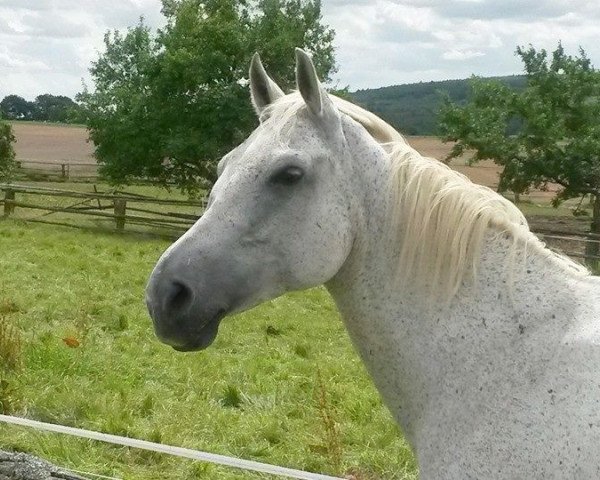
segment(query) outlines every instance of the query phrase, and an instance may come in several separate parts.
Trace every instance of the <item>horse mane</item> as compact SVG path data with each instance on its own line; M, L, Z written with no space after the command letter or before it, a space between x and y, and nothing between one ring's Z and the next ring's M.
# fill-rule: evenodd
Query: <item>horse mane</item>
M590 275L589 271L581 265L547 248L543 242L530 231L526 218L514 204L490 188L473 183L470 179L437 160L422 156L408 144L401 134L380 118L358 106L333 95L328 96L342 114L346 114L365 128L374 140L378 142L388 154L391 162L390 189L390 231L393 239L400 241L399 278L400 286L423 289L444 302L452 300L468 276L475 282L482 247L486 234L503 235L511 241L509 257L506 267L507 277L512 278L518 264L522 264L528 251L535 251L548 258L558 268L577 275ZM299 94L294 93L277 100L267 111L266 121L274 121L282 128L305 105Z

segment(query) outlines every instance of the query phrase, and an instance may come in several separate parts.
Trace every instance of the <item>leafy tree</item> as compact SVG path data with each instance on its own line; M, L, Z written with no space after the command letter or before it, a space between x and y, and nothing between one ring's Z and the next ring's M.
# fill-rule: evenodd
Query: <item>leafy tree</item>
M352 99L369 110L375 113L404 134L411 135L438 135L438 114L444 97L448 97L454 102L462 105L467 102L470 92L470 79L462 80L452 80L423 82L372 89L359 90L351 94ZM526 85L526 76L506 76L493 78L518 91ZM516 132L515 127L511 133Z
M91 138L96 146L96 155L106 176L116 183L124 183L137 176L152 177L163 183L173 182L184 190L192 191L199 186L199 179L214 180L216 160L246 137L256 123L245 81L251 57L258 50L270 72L284 86L291 86L294 80L293 47L300 46L312 52L321 77L327 79L334 70L333 31L322 24L320 0L163 0L163 13L167 20L165 28L153 34L142 20L124 34L115 31L105 35L105 50L90 69L95 85L95 92L85 91L77 97L84 109Z
M0 178L4 181L10 180L13 172L16 166L15 157L15 152L12 144L15 142L15 138L13 134L11 125L9 123L2 121L2 117L0 115Z
M73 114L73 110L78 108L77 104L71 99L65 96L56 96L49 94L44 94L36 97L34 104L34 113L33 118L34 120L54 122L60 122L67 123Z
M30 120L56 122L71 123L81 117L80 112L80 108L71 98L64 96L57 96L49 94L44 94L36 97L35 101L30 102L19 96L15 95L7 95L0 103L0 110L6 119L13 120Z
M11 120L32 120L34 115L35 109L34 104L17 95L7 95L0 103L0 109L5 118Z
M92 66L90 71L95 83L95 92L91 93L86 89L76 97L84 112L85 120L90 133L90 139L95 143L95 154L106 176L125 183L130 175L161 177L161 162L155 162L162 154L158 138L161 133L158 129L158 115L150 115L148 104L152 98L150 88L151 81L150 74L156 62L155 58L157 47L150 31L141 20L137 25L129 29L124 36L118 31L105 33L104 41L106 50Z
M532 187L543 189L551 182L562 187L554 199L555 206L567 199L590 194L595 199L591 227L592 232L600 234L600 72L596 71L582 48L577 56L568 56L560 43L551 56L544 50L518 47L516 53L524 63L528 86L517 92L500 83L473 79L471 100L463 107L446 100L440 112L440 127L446 141L457 141L448 158L459 156L466 149L475 149L474 161L490 158L503 167L499 189L521 193ZM517 123L520 127L514 135L508 134L510 125ZM598 254L598 244L591 244L588 253Z

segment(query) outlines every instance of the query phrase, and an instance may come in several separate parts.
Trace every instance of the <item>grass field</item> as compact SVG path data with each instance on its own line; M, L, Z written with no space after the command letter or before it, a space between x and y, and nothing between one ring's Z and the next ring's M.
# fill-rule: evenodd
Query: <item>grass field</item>
M154 264L169 242L141 237L91 233L9 220L0 224L0 352L1 362L0 401L4 411L36 419L332 474L353 474L356 479L416 479L413 458L355 354L328 294L321 288L288 295L224 322L215 345L203 353L180 354L156 341L143 303L145 282ZM127 479L247 479L267 477L164 456L0 425L0 448L23 450L75 469Z
M3 411L31 418L341 476L348 475L355 480L416 479L416 469L412 455L353 350L332 302L323 288L291 294L224 322L215 345L203 353L179 354L155 340L143 300L145 283L155 262L169 242L150 237L81 231L19 222L18 217L44 215L39 211L17 209L14 220L0 222L0 373L0 405ZM70 468L127 479L255 479L268 477L127 449L0 425L0 448L23 450ZM14 125L22 155L58 164L68 158L93 162L84 129L19 123ZM557 210L548 207L549 194L543 191L538 199L520 205L528 215L544 215L545 221L573 222L570 203ZM426 155L442 158L449 147L432 138L414 137L408 141ZM490 185L497 174L495 167L454 165L477 182ZM180 194L143 186L127 188L132 192L163 198L184 199ZM67 206L70 199L22 195L19 200ZM89 184L65 183L46 185L80 191L94 188ZM97 227L113 220L91 220L86 226ZM60 213L43 218L64 220Z

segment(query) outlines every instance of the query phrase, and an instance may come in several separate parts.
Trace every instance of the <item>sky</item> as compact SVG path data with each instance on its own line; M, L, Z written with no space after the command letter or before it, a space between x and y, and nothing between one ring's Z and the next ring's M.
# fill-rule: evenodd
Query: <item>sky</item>
M595 0L322 0L324 22L336 30L336 58L339 70L334 79L338 86L348 86L352 90L424 81L465 78L473 74L481 76L516 74L522 71L521 63L514 53L516 46L521 45L554 50L560 40L568 53L575 54L582 45L595 66L600 67L600 8ZM150 26L156 28L163 24L160 0L0 0L0 98L13 93L31 100L40 93L73 96L82 89L82 80L91 85L88 69L102 47L104 33L110 29L124 29L137 23L138 18L143 15Z

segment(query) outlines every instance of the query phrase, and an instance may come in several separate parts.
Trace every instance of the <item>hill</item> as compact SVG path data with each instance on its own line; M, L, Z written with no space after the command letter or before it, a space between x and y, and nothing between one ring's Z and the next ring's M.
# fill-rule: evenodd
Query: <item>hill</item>
M435 81L385 87L374 89L359 90L350 94L353 101L380 116L405 135L437 135L437 114L444 94L448 95L455 102L463 103L467 101L470 93L469 79L456 80ZM522 89L526 83L526 77L521 75L494 77L488 79L501 81L516 89Z

